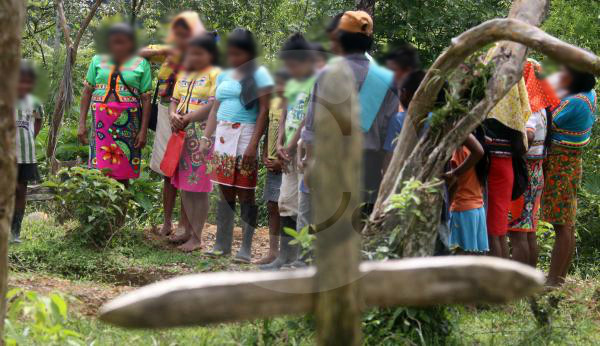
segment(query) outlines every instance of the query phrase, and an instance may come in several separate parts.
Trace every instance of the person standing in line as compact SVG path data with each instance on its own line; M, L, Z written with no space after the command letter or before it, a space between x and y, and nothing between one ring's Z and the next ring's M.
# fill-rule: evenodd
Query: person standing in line
M205 29L197 13L192 11L185 11L174 17L169 26L169 31L166 41L167 45L151 45L140 50L139 55L154 63L161 64L157 77L158 81L154 91L153 102L157 102L156 127L151 159L149 165L152 170L163 176L163 188L162 195L164 215L164 222L158 233L162 236L169 236L172 232L172 217L178 190L171 184L171 179L163 175L160 166L171 132L168 109L175 86L176 76L184 68L182 63L186 52L190 38L203 33ZM186 240L180 236L173 235L169 238L172 242L180 243ZM182 227L189 227L186 223L185 210L181 210Z
M240 202L243 233L242 245L235 257L237 261L247 263L251 262L251 248L254 232L257 225L257 217L258 209L255 198L258 170L257 153L260 140L263 136L269 114L270 96L274 82L267 69L257 64L258 49L253 33L245 29L238 28L229 34L227 41L227 58L230 69L221 73L217 81L216 99L215 104L210 114L205 134L201 143L203 152L207 153L212 144L211 136L215 136L213 158L211 163L212 181L220 186L221 198L217 211L217 233L215 245L209 254L216 256L229 255L231 251L236 203L236 197Z
M35 87L37 76L33 66L29 61L21 60L19 80L17 88L17 104L15 112L16 130L16 144L17 182L15 194L15 203L11 228L12 242L17 243L21 243L21 227L25 212L27 197L27 187L29 182L39 181L35 149L35 140L41 128L44 113L42 105L32 93Z
M218 50L215 33L205 33L191 39L184 62L185 70L179 73L169 109L171 125L174 131L185 131L185 141L179 164L171 180L174 187L181 191L182 209L187 219L185 233L188 239L178 248L185 252L200 250L202 245L201 236L209 211L209 194L212 190L212 185L206 161L210 160L210 155L204 156L200 149L200 144L209 114L214 104L217 80L221 69L215 66L218 62Z
M309 43L301 34L295 33L283 45L280 54L286 69L290 74L291 78L286 84L284 93L285 111L280 120L277 148L279 158L283 163L283 174L280 195L278 203L281 218L280 245L280 254L274 261L261 267L261 269L278 269L282 266L297 261L299 254L299 245L289 244L294 239L285 232L286 227L297 231L299 175L296 159L297 147L306 112L306 106L315 81L315 69L314 54Z
M270 103L269 122L266 135L263 142L262 161L267 170L263 194L263 199L267 203L269 232L269 250L267 256L257 261L256 264L261 265L267 264L272 262L279 256L279 248L281 220L279 213L278 203L280 192L282 177L282 164L277 155L277 144L279 129L279 123L284 110L284 94L285 86L290 77L286 70L280 70L275 75L275 89Z
M547 157L544 163L544 173L546 180L542 196L542 220L553 224L556 234L547 281L548 286L557 286L563 283L569 269L575 248L575 227L577 208L577 193L582 177L582 149L589 144L593 125L596 119L597 105L597 96L594 90L596 82L595 75L569 67L563 66L559 76L559 88L566 90L567 94L553 114L551 133L551 142Z
M106 171L107 175L127 186L130 179L138 179L141 168L141 150L145 146L150 115L151 72L149 62L136 54L136 42L134 30L127 24L122 23L111 26L107 36L108 55L95 55L90 63L84 84L84 88L81 99L78 136L81 143L88 144L87 115L91 104L93 129L90 144L90 167Z
M523 74L528 93L532 114L526 125L529 148L526 157L528 176L528 187L524 194L512 203L509 216L509 232L508 232L513 259L522 263L528 264L533 267L537 266L538 250L536 232L538 216L544 184L543 162L546 155L548 128L551 123L551 111L559 105L560 101L547 81L540 76L542 72L541 65L530 58L526 63Z

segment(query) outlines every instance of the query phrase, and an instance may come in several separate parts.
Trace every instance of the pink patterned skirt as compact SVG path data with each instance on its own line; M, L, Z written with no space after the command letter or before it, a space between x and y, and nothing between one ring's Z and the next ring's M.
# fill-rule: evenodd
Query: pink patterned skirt
M134 148L135 142L141 123L141 110L137 102L110 102L108 103L93 103L92 108L94 131L94 140L90 141L90 167L105 171L107 175L117 180L135 179L139 177L141 160L141 150Z
M205 123L191 123L186 130L186 135L184 145L179 164L175 173L171 179L172 184L178 189L191 192L212 192L212 184L207 164L212 158L211 154L203 158L199 149L200 143L200 139L203 135L203 131L206 125Z

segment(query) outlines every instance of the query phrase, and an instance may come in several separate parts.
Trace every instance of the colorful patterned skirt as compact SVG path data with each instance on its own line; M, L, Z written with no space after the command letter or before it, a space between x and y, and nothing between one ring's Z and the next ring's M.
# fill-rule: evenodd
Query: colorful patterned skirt
M108 176L118 180L135 179L139 177L141 160L141 150L134 148L135 142L141 123L141 110L137 102L110 102L108 103L93 103L92 108L94 131L94 140L90 141L90 167L105 171Z
M200 150L200 139L206 126L206 123L197 124L191 123L186 130L186 135L184 145L179 164L171 180L172 184L178 189L191 192L212 192L212 184L207 164L211 159L210 154L207 158L202 157Z
M529 183L528 188L523 195L512 203L509 215L509 231L518 232L535 232L536 230L539 210L541 202L541 198L544 187L543 159L528 159L527 163Z
M257 182L257 169L258 165L257 161L246 163L243 162L242 158L252 138L256 124L249 124L235 123L224 121L219 121L216 129L214 151L210 169L212 176L212 181L217 184L246 189L255 189Z
M582 177L582 156L580 150L564 148L563 147L553 146L544 164L544 173L546 182L544 188L542 198L542 219L547 222L557 225L574 225L576 220L577 202L577 193Z

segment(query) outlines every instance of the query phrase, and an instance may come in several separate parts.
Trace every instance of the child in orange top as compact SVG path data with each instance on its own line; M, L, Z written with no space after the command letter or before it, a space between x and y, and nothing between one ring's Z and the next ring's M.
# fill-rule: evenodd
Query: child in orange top
M476 171L475 166L484 154L483 147L473 135L469 135L464 144L455 151L451 160L451 170L444 174L444 178L448 182L450 194L450 226L451 230L450 243L450 248L460 248L459 252L476 253L481 253L489 251L486 221L486 214L484 209L483 192L482 185Z

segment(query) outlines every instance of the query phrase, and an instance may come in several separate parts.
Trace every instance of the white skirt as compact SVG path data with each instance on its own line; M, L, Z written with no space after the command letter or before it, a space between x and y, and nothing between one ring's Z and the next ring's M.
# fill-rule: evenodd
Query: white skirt
M158 111L157 124L150 163L150 168L154 171L164 176L164 173L161 171L160 166L166 150L167 144L172 133L169 118L169 112L168 107L159 103L158 106Z

